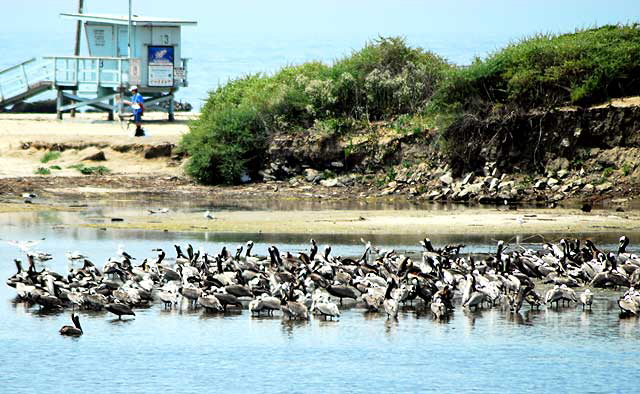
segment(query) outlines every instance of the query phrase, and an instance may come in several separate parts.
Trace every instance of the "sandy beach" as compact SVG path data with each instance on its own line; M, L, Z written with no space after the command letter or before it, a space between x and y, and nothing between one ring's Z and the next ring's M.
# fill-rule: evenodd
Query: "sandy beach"
M83 176L77 171L66 167L79 163L82 159L95 153L99 150L103 150L107 160L99 164L106 166L112 173L132 175L158 174L177 175L183 172L179 169L166 164L166 159L145 159L136 153L115 151L112 147L142 145L151 146L161 144L177 144L183 134L188 133L188 122L199 115L191 113L177 113L175 122L166 122L166 114L149 112L145 117L148 136L140 138L133 137L134 127L127 128L127 124L116 121L107 121L105 113L80 113L73 119L67 113L62 121L56 119L54 114L18 114L0 113L0 178L33 176L38 167L60 166L61 170L52 171L49 176ZM79 149L67 149L62 152L60 158L46 163L39 162L46 150L28 148L35 144L55 146L55 144L73 146Z

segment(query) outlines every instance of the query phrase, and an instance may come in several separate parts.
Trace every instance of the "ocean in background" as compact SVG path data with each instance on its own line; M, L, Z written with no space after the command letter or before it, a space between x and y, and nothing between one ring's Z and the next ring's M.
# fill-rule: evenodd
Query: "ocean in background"
M251 34L232 34L224 36L203 31L197 32L202 36L196 36L193 29L185 28L183 32L183 56L191 59L188 71L190 87L181 89L177 94L177 99L191 103L198 110L206 99L208 92L231 79L254 73L272 73L285 66L316 60L329 63L363 47L366 42L377 37L363 34L302 34L268 33L259 35ZM431 50L455 64L469 64L475 56L484 56L508 44L509 38L488 33L482 34L465 34L461 33L438 36L413 34L405 36L408 43L413 46ZM54 55L72 55L74 43L74 36L51 35L35 26L29 34L20 34L0 33L0 40L3 44L3 52L0 58L0 69L12 66L34 57ZM30 101L53 97L53 93L48 92ZM86 54L86 43L83 36L83 50Z

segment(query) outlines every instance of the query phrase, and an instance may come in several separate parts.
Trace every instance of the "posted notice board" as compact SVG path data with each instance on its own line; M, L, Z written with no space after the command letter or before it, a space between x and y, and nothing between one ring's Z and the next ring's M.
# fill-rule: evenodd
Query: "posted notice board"
M174 86L174 48L171 46L148 46L148 86L155 87L170 87Z

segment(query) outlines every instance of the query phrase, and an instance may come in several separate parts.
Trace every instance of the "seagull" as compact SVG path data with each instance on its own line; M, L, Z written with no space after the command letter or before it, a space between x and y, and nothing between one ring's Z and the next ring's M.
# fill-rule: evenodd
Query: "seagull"
M33 193L23 193L22 196L23 200L24 198L24 203L28 204L32 203L33 198L37 198L37 194Z
M39 243L43 240L45 240L45 238L43 238L39 240L30 240L26 241L10 240L6 242L11 245L16 246L24 252L29 252L31 248L38 244Z
M203 214L204 219L205 218L211 220L211 219L215 219L214 215L208 210Z
M65 255L68 260L72 261L84 259L88 258L88 257L83 255L78 251L73 252L69 251L65 253Z

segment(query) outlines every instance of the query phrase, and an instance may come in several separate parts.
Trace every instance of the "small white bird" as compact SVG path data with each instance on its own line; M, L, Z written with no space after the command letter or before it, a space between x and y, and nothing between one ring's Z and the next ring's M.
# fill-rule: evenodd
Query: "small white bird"
M23 200L24 198L24 203L31 204L33 199L37 198L37 194L33 193L23 193L22 196Z
M43 240L45 240L45 238L43 238L39 240L30 240L26 241L10 240L6 242L9 244L17 247L23 251L28 253L32 247L33 247L38 244Z
M208 210L203 214L204 218L211 220L216 218L215 217L215 216Z
M148 209L149 214L161 214L168 213L169 211L169 209L167 208L161 208L157 209Z

